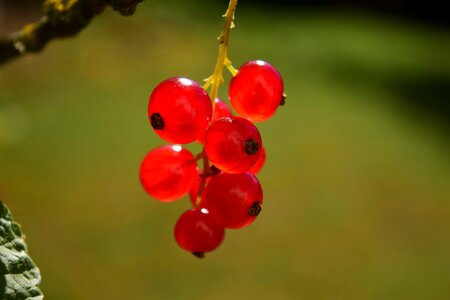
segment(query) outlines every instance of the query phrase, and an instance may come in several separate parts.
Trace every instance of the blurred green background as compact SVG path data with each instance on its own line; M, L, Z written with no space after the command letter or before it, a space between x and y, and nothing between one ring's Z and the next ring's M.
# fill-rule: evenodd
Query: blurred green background
M135 15L125 19L109 8L75 38L52 42L41 54L23 57L0 68L0 199L8 205L27 236L29 252L43 273L42 289L48 299L447 299L450 292L450 205L449 132L450 32L445 28L387 16L341 10L260 8L256 5L239 6L230 43L230 57L236 67L248 60L262 58L277 67L284 77L288 101L270 121L259 124L268 156L265 168L259 175L265 194L264 209L256 222L242 230L228 231L223 245L203 261L178 248L173 238L173 227L179 215L190 207L189 199L183 199L171 204L161 204L145 194L138 180L139 164L148 150L164 143L151 131L146 114L148 95L160 81L173 76L184 76L200 81L212 73L217 53L217 38L221 29L225 3L146 1L139 5ZM220 91L221 98L226 99L226 85Z

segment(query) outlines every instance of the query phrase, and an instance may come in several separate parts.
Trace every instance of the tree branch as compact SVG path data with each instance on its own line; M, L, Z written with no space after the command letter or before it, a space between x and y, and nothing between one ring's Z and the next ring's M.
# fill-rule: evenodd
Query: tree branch
M39 21L25 25L21 31L14 33L9 37L5 39L0 39L0 65L12 59L28 53L41 51L50 40L57 38L61 38L75 35L87 26L94 17L102 12L107 4L124 16L132 15L135 11L137 4L144 0L45 0L43 7L44 16Z

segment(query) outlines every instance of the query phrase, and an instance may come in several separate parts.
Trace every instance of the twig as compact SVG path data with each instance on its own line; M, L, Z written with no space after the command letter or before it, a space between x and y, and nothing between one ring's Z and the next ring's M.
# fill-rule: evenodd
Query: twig
M107 5L111 6L116 11L125 16L132 15L135 11L137 4L144 0L46 0L43 5L43 11L44 15L39 21L25 25L19 32L14 33L9 37L5 39L0 39L0 65L14 58L20 57L27 53L38 52L42 50L51 39L73 36L85 28L94 17L102 12Z

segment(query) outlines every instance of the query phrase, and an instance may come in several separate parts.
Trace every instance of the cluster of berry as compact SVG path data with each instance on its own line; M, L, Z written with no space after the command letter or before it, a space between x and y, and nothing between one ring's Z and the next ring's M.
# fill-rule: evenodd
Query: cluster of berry
M205 252L211 252L220 245L224 237L225 228L241 228L253 222L262 209L263 195L261 186L255 175L263 166L265 159L260 133L252 121L263 121L271 117L279 106L284 104L283 81L278 71L265 61L257 60L248 62L241 66L231 81L229 87L229 99L234 109L241 116L232 116L231 111L225 103L216 98L213 106L210 98L205 90L193 80L177 77L163 81L154 89L149 99L148 112L151 125L157 134L163 139L172 144L158 147L150 151L143 160L140 171L140 180L147 193L161 202L170 202L178 199L189 193L193 208L181 215L175 226L175 238L180 247L202 258ZM190 143L195 141L203 143L203 152L196 156L180 145ZM203 158L203 169L198 171L197 162Z

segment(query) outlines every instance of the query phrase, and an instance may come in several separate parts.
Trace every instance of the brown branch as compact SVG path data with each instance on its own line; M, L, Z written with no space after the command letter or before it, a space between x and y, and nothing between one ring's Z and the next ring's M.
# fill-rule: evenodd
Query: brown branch
M44 16L39 21L25 25L22 30L13 34L9 37L5 39L0 39L0 65L14 58L20 57L27 53L38 52L42 50L50 40L57 38L69 37L75 35L88 25L91 20L97 15L101 13L108 4L121 14L125 16L132 15L135 11L137 4L144 0L46 0L43 5Z

